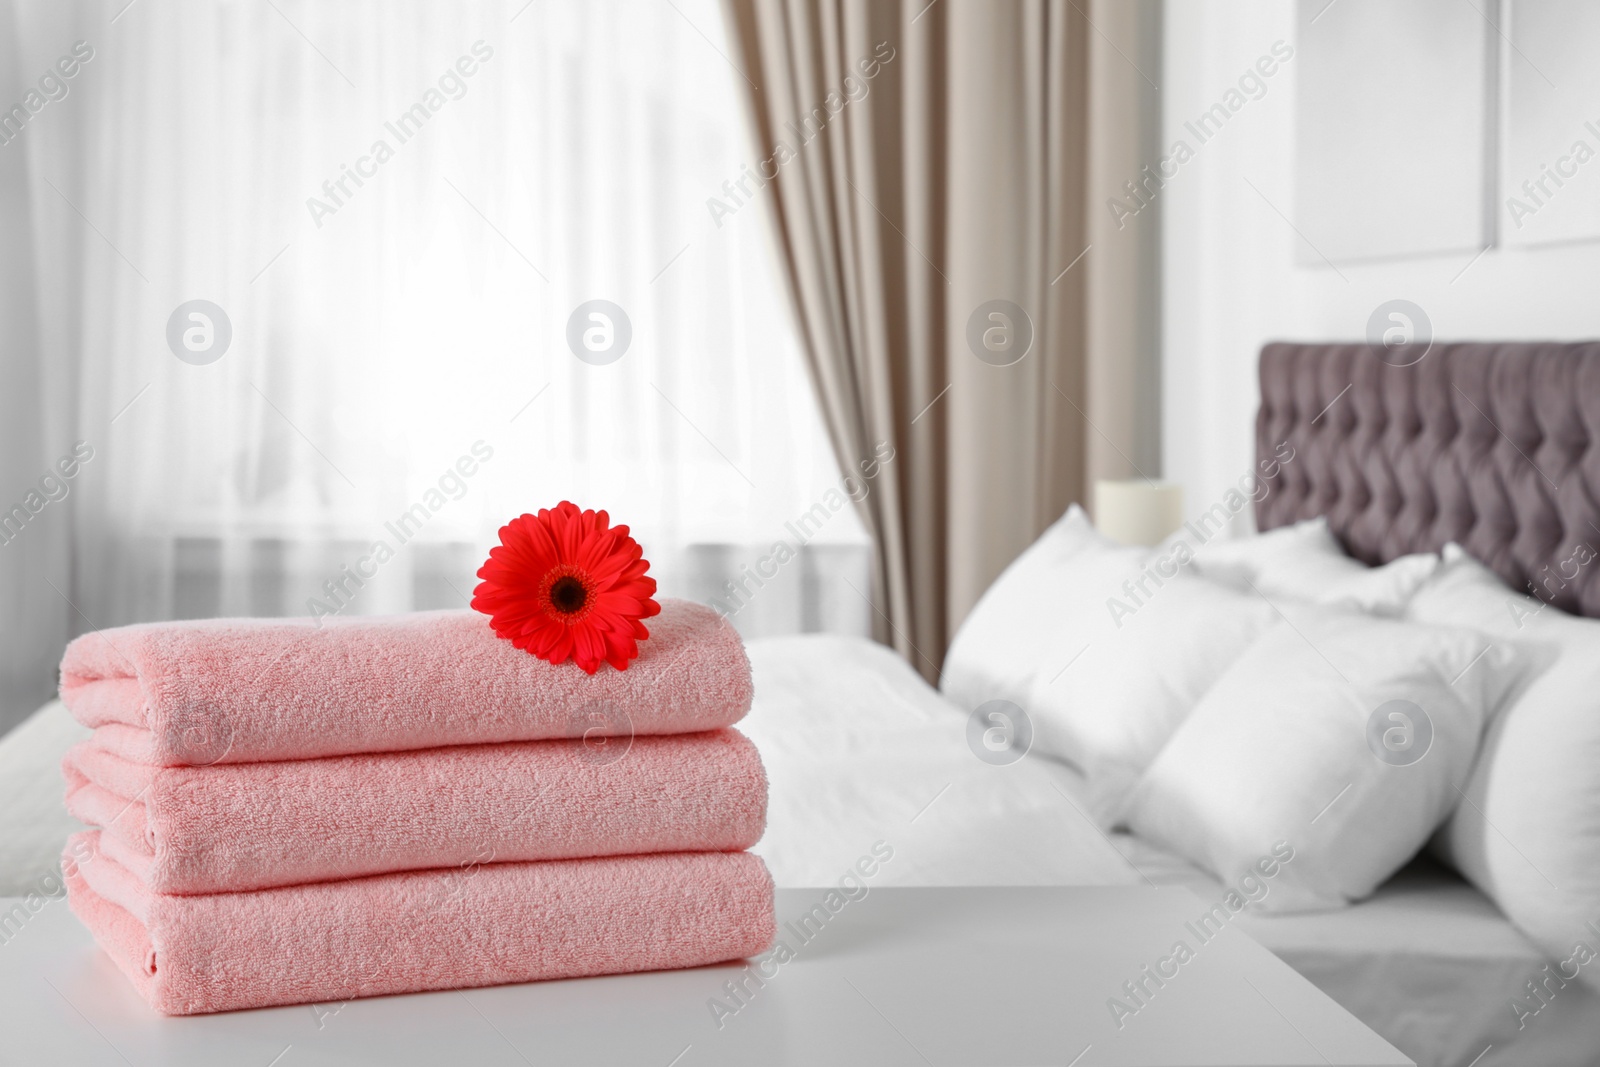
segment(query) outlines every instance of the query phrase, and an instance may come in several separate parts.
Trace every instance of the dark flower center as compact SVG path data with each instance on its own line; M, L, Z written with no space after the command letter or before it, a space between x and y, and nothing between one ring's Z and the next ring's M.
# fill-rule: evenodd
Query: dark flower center
M587 599L587 591L582 581L570 575L559 577L552 585L549 594L550 603L556 610L565 614L572 614L583 608Z

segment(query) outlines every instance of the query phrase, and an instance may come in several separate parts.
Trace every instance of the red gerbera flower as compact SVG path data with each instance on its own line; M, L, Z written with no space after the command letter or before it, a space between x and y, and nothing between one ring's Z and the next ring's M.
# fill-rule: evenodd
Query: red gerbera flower
M594 674L603 661L622 671L638 653L637 641L650 636L641 619L656 615L661 608L653 598L657 583L646 574L649 564L625 525L611 527L606 511L583 510L564 500L554 509L541 509L537 515L524 514L499 529L500 541L476 575L484 580L476 587L471 607L490 616L490 625L500 637L538 657L557 664L573 659L586 673Z

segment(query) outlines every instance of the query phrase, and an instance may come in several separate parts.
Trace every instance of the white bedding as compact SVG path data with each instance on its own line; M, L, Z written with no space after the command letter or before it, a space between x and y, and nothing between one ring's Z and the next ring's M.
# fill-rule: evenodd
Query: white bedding
M1075 769L1032 754L1005 768L983 763L966 746L965 713L946 701L890 650L858 639L811 636L757 640L749 648L756 679L756 704L742 727L761 749L772 787L768 832L758 847L781 886L832 883L876 840L888 841L896 851L873 884L1181 884L1209 905L1225 893L1220 883L1182 859L1128 834L1101 835L1087 817L1086 785ZM1548 961L1482 894L1448 870L1420 860L1404 869L1365 902L1330 912L1282 916L1244 912L1237 921L1245 930L1424 1067L1466 1067L1487 1050L1474 1067L1589 1067L1600 1062L1600 996L1583 983L1570 983L1520 1029L1510 1003Z
M758 848L780 886L831 885L878 839L895 850L872 884L929 885L1135 884L1140 878L1087 817L1080 776L1066 765L1031 756L1006 767L980 761L966 745L966 716L948 703L889 648L861 639L819 635L758 640L749 645L755 680L756 704L740 727L760 748L770 781L769 825Z
M34 892L59 891L59 861L67 837L85 827L66 813L64 802L65 783L59 766L67 749L91 733L71 718L59 701L52 701L0 738L0 896L25 896Z

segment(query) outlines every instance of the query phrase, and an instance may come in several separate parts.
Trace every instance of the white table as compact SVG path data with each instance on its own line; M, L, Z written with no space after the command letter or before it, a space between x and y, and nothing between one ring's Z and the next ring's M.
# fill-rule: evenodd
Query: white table
M162 1018L149 1011L60 900L50 901L0 944L0 1055L7 1063L288 1067L318 1064L632 1064L679 1067L715 1064L1026 1065L1339 1065L1410 1065L1407 1059L1274 956L1230 926L1203 944L1189 926L1207 907L1184 889L1098 888L878 888L841 909L805 944L786 925L822 901L824 890L779 891L780 936L797 952L718 1027L709 1002L716 997L732 1008L723 984L746 974L743 965L402 996L184 1018ZM1122 987L1166 957L1181 938L1194 955L1151 993L1143 1007L1116 1026L1108 999L1136 1005Z

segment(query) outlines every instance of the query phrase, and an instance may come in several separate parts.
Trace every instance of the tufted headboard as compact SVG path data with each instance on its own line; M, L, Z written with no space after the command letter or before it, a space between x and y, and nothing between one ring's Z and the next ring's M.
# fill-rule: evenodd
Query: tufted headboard
M1272 343L1263 348L1260 359L1261 402L1256 425L1257 458L1267 461L1286 440L1295 454L1268 480L1254 512L1262 530L1325 514L1350 554L1373 565L1455 540L1517 590L1526 590L1569 612L1600 617L1600 341L1576 343L1438 343L1385 350L1365 344Z

